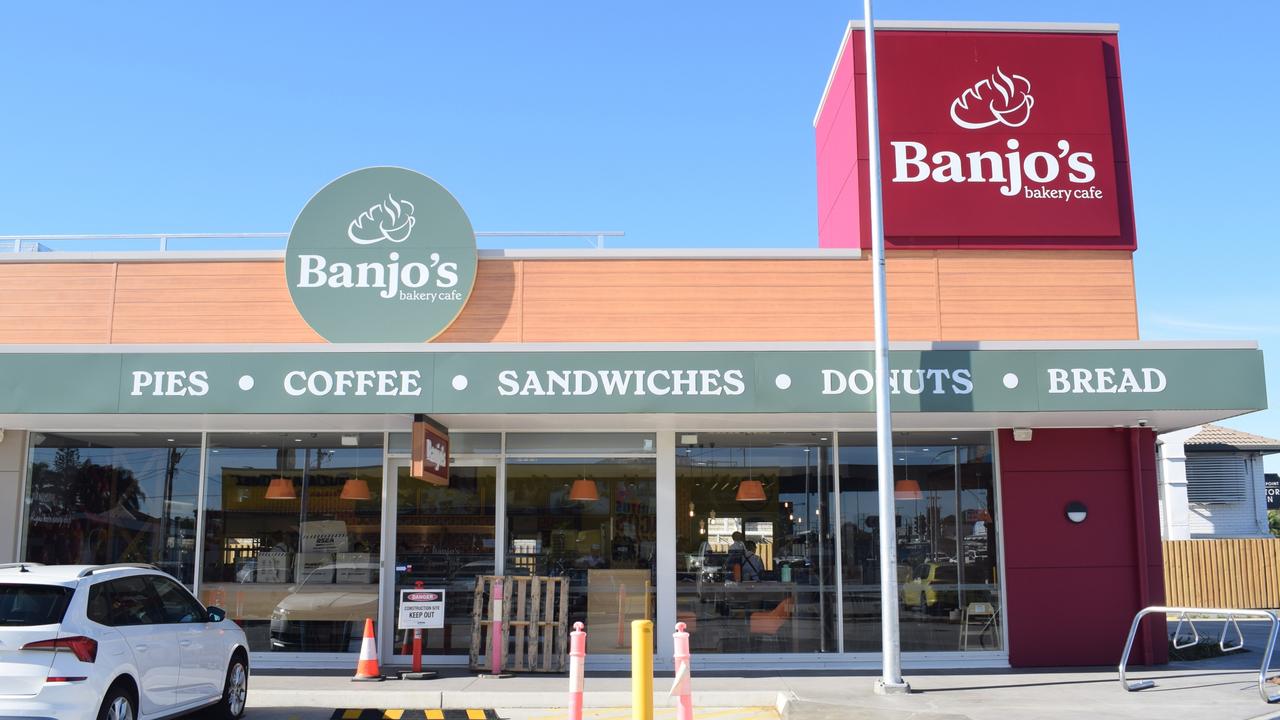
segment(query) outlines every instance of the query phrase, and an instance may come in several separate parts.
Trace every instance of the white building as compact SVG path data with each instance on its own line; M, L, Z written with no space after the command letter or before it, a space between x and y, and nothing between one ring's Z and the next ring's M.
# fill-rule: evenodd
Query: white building
M1161 435L1158 441L1160 464L1162 537L1169 540L1209 538L1269 537L1263 463L1264 455L1280 452L1280 441L1212 424L1207 424Z

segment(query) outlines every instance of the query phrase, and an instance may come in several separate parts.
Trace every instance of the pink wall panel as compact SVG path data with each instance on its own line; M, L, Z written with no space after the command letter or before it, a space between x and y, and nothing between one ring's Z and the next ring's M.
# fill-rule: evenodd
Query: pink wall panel
M817 155L817 177L819 246L834 248L860 247L861 198L858 167L858 136L860 124L857 115L854 58L856 54L850 43L839 59L826 102L815 128Z

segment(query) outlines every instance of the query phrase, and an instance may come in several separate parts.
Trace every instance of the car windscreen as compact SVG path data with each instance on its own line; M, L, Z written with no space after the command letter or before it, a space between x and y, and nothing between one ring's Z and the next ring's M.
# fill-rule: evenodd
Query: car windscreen
M0 584L0 627L17 627L56 624L61 622L74 591L70 588L50 585Z

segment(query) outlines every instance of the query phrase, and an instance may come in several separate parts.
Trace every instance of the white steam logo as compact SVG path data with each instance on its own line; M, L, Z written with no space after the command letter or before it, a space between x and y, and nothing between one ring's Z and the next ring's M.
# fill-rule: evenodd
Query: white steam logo
M968 129L979 129L1001 124L1013 128L1022 127L1029 119L1035 99L1029 94L1031 85L1027 78L1018 74L1007 75L998 66L995 74L982 80L966 90L951 104L950 113L952 119L958 126Z
M407 200L396 201L389 193L386 201L372 205L369 209L363 212L349 224L348 236L351 241L359 245L369 245L385 240L395 243L404 242L409 236L416 221L414 215L415 209L413 204Z

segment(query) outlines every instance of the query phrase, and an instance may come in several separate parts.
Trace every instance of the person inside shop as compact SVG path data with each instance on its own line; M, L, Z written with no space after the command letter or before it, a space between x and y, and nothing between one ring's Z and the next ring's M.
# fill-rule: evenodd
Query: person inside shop
M744 544L744 554L742 565L741 577L744 582L758 581L762 579L764 568L762 559L756 553L757 545L755 541L751 540L747 540Z
M590 569L599 569L606 567L606 562L604 558L601 554L601 549L599 544L592 544L589 553L579 560L578 565Z
M731 534L732 542L728 548L726 561L727 579L730 578L737 580L741 577L741 569L745 555L744 534L740 531L736 531Z

